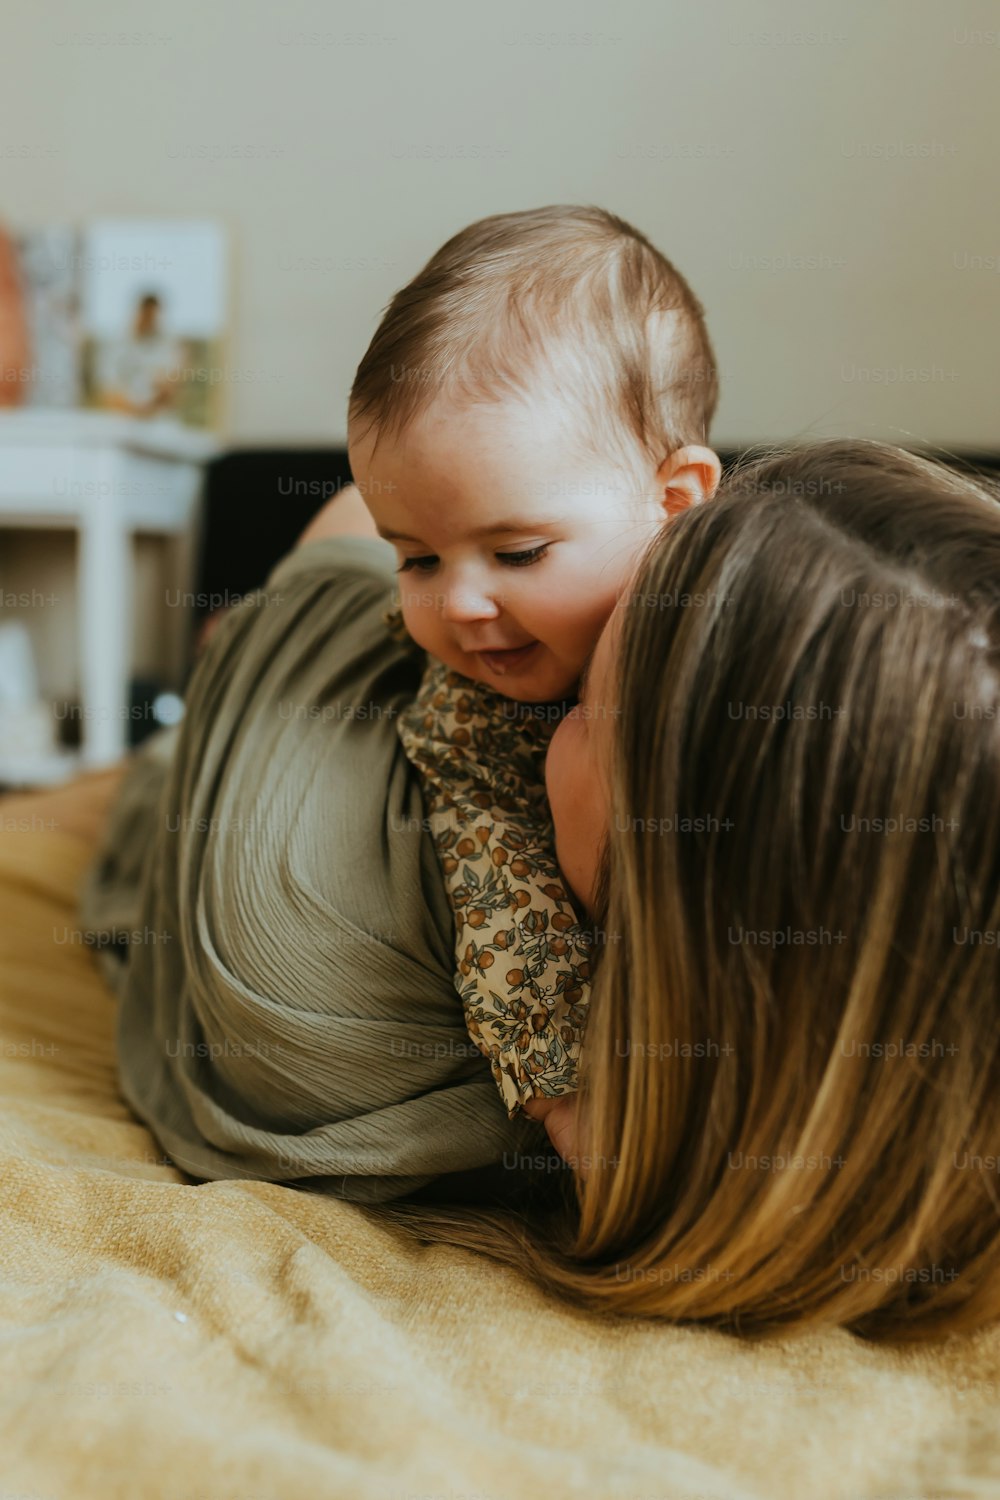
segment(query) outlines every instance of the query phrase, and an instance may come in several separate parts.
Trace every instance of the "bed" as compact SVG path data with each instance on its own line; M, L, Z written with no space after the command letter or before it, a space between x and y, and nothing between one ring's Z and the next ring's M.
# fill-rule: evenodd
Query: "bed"
M77 921L77 891L123 769L116 766L52 791L0 797L0 1048L3 1233L0 1239L0 1370L4 1389L0 1496L68 1500L162 1497L166 1500L405 1500L579 1500L861 1500L1000 1495L1000 1330L914 1350L878 1348L839 1330L755 1347L708 1330L593 1318L549 1299L522 1277L462 1251L411 1244L345 1202L278 1185L243 1181L189 1182L172 1166L117 1093L113 1047L114 1001Z

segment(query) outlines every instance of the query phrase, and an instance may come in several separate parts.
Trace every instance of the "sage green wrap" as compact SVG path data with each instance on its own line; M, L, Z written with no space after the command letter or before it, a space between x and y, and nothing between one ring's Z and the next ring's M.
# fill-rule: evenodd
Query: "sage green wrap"
M309 544L284 557L261 590L239 602L218 628L191 675L182 723L149 738L134 754L82 893L81 916L120 1000L118 1040L121 1089L177 1166L198 1179L236 1177L288 1182L362 1202L398 1198L442 1176L495 1166L509 1168L547 1142L539 1125L522 1117L508 1121L487 1063L468 1038L453 978L453 922L427 826L419 783L399 744L395 715L416 693L425 658L414 646L393 639L381 618L392 599L392 549L376 540L339 537Z

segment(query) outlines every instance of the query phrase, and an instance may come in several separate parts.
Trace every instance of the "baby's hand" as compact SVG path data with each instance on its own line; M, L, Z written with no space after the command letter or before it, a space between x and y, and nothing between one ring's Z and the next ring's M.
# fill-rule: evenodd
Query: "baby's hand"
M531 1118L541 1120L544 1124L551 1143L563 1159L573 1164L579 1157L577 1146L577 1096L573 1094L550 1099L535 1098L523 1106L525 1113Z

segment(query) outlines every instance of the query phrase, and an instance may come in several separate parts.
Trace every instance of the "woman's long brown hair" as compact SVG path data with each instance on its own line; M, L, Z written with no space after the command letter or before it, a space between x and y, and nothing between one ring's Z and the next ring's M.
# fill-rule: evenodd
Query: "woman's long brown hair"
M545 1217L399 1206L387 1215L428 1239L467 1245L522 1268L548 1288L596 1310L704 1322L756 1336L824 1323L896 1340L944 1336L1000 1317L1000 503L989 485L885 445L837 440L763 456L731 474L717 499L678 518L649 550L622 611L601 959L595 976L582 1071L580 1149L587 1168Z

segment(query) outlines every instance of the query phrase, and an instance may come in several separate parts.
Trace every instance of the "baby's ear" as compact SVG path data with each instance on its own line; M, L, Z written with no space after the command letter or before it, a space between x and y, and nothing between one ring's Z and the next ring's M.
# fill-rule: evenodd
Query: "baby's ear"
M698 445L689 445L676 450L665 458L657 471L656 479L664 512L671 519L694 504L699 504L711 498L717 489L721 475L721 463L714 450Z

